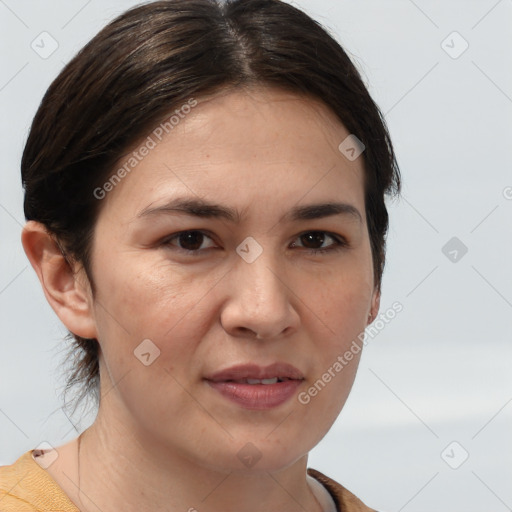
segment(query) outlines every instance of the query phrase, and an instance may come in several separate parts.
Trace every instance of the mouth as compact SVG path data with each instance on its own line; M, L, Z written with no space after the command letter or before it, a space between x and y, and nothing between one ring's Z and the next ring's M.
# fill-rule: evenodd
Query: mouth
M285 403L294 395L304 379L303 374L295 367L286 363L276 363L265 367L254 365L240 365L228 368L215 373L205 378L207 384L224 398L246 409L263 410L277 407Z
M266 385L275 384L278 382L284 382L289 380L293 380L286 377L272 377L274 378L261 379L257 379L251 378L235 380L228 380L224 382L232 382L240 384L251 384L249 385L261 384Z
M274 380L280 381L293 380L304 380L302 372L295 367L287 363L275 363L267 366L260 366L253 364L238 365L224 369L206 377L206 380L213 382L226 382L228 381L258 384L275 384Z

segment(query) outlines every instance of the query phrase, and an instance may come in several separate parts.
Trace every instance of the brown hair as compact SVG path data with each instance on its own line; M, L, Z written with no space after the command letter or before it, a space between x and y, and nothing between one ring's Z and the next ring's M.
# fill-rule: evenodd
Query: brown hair
M365 206L372 252L375 282L379 290L385 259L385 241L388 225L385 195L399 194L400 176L391 141L382 115L366 89L358 72L341 46L315 21L300 10L280 0L168 0L149 3L130 9L103 28L64 68L48 89L34 118L22 158L21 171L25 192L24 209L27 220L39 221L56 237L65 255L82 264L94 288L90 268L90 249L95 223L101 203L93 193L112 174L114 163L174 109L186 103L191 97L200 98L225 89L262 84L276 87L320 99L336 114L347 129L365 144ZM69 377L67 389L82 383L80 399L99 389L98 341L70 335L78 349L73 348L75 363Z

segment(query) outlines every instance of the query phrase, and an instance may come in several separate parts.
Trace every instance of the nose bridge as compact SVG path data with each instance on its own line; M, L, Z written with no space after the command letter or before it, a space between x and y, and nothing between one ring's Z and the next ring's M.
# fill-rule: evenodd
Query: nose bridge
M237 295L245 300L251 301L252 309L261 308L274 302L282 301L287 297L286 290L279 278L279 273L282 268L270 250L264 250L254 260L250 261L242 257L236 262L235 278L237 289Z
M267 337L277 336L290 327L296 326L298 318L297 314L290 302L290 292L285 284L284 268L270 250L263 250L254 258L243 257L248 253L255 250L249 243L248 252L239 256L235 262L230 287L229 300L222 314L224 328L236 332L245 332L249 329L262 336ZM245 244L241 246L246 249Z

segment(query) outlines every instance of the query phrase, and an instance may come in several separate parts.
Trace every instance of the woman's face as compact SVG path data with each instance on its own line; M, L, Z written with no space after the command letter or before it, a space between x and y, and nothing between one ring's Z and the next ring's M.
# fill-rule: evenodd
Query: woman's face
M226 470L276 470L288 466L308 452L327 432L345 403L354 379L361 352L354 351L350 362L344 356L367 325L369 314L378 309L365 213L362 157L350 161L337 149L350 133L323 104L278 90L258 88L248 92L223 93L183 111L172 128L153 132L139 147L138 160L103 199L92 248L92 276L96 289L91 305L95 332L101 346L102 414L157 457L171 454L208 467ZM251 379L282 377L284 382L265 381ZM135 155L130 154L119 162L114 172Z

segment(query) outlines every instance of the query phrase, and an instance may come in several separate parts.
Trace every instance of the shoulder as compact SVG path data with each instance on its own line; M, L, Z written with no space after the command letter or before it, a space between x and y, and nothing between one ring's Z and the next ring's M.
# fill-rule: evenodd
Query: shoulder
M336 510L339 512L376 512L375 510L368 507L360 500L336 481L328 477L319 471L308 467L307 473L312 477L319 481L328 491L331 495L336 505Z
M38 510L27 500L27 494L31 494L26 490L33 484L34 472L29 463L26 455L30 456L30 452L27 452L11 465L5 466L0 466L0 512L20 511L21 512Z
M0 466L0 512L42 512L51 510L57 512L78 512L78 510L46 471L36 463L32 456L32 451L28 451L16 460L12 465Z

